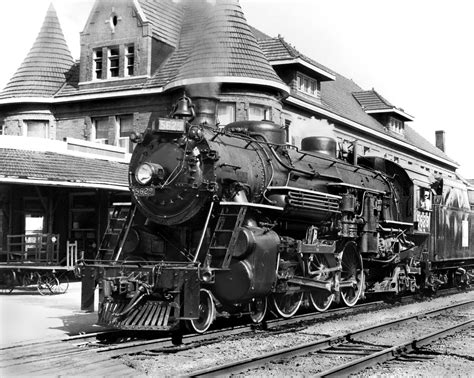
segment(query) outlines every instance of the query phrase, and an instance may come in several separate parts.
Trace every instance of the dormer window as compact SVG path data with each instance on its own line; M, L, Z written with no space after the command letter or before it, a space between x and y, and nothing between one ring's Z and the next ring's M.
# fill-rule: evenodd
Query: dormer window
M304 93L317 98L320 98L320 82L317 80L300 73L298 73L297 76L297 90Z
M390 117L388 123L388 128L392 131L399 134L403 135L404 133L404 122L396 118L392 117Z
M129 45L125 47L125 76L133 76L134 74L134 45Z
M119 75L119 48L110 48L109 51L109 77L118 77Z
M103 54L102 49L97 49L93 51L94 57L94 79L102 79L103 67Z
M101 80L114 78L135 76L137 70L135 64L135 48L134 44L128 44L124 46L102 47L93 50L93 63L92 80Z

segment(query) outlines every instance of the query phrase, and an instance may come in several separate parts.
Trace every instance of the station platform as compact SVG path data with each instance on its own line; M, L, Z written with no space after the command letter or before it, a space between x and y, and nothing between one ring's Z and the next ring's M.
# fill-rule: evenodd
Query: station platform
M70 282L67 292L63 294L51 295L41 295L35 287L15 288L11 294L0 295L0 347L33 342L65 338L85 332L97 332L104 329L96 324L98 303L96 294L95 312L85 312L81 310L81 282Z

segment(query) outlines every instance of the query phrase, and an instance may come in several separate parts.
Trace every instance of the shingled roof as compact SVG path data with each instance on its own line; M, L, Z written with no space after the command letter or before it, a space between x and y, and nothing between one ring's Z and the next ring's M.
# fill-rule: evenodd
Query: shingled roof
M70 155L48 152L24 150L4 148L0 148L0 161L2 161L0 168L0 182L22 182L27 179L30 184L40 183L43 185L75 186L80 187L104 188L128 191L128 164L98 159L91 159Z
M176 3L170 0L162 0L158 1L154 0L138 0L138 3L146 18L146 20L150 21L152 26L152 31L154 38L162 41L174 47L178 44L183 14L183 10L180 3Z
M5 88L0 94L0 99L16 97L52 97L65 82L67 75L73 64L73 59L67 45L55 10L52 3L47 12L44 22L37 38L30 51L20 67L16 72Z
M403 136L387 129L372 116L361 109L360 103L359 103L352 94L363 91L364 90L353 81L341 75L336 73L336 80L334 81L321 83L321 108L340 116L379 132L408 143L418 148L455 164L458 164L447 155L415 131L415 129L407 124L405 124L405 135Z
M272 64L279 64L280 62L306 64L310 69L312 65L312 69L322 75L331 80L334 80L334 72L328 68L303 54L284 40L282 37L274 38L268 37L264 34L256 29L254 29L257 37L259 46Z
M216 0L215 3L187 0L184 4L184 12L183 21L178 48L166 62L147 83L146 87L163 86L167 89L179 86L209 81L214 82L221 82L238 81L242 83L253 83L257 82L285 90L286 86L277 75L259 46L246 21L240 6L237 0Z
M412 120L414 118L405 113L402 109L398 109L378 93L374 90L369 90L367 91L359 91L353 93L354 98L357 100L364 111L369 114L378 113L382 113L395 112L405 120Z

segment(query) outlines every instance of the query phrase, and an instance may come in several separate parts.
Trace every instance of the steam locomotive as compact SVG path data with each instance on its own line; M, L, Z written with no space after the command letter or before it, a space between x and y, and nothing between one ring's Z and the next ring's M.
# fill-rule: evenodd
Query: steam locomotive
M326 311L334 301L353 306L366 295L377 293L396 294L429 288L448 281L467 282L474 264L472 215L465 186L458 183L456 188L440 179L427 191L433 198L432 209L418 207L415 184L405 170L392 161L378 157L357 156L357 149L339 152L334 135L312 136L303 139L301 148L287 145L285 128L268 121L237 121L220 128L216 124L216 99L182 96L169 118L161 118L142 134L133 134L131 138L136 144L129 167L129 183L134 205L121 229L119 239L100 250L94 265L100 279L99 323L123 329L146 330L174 330L183 324L195 332L204 333L218 316L248 315L253 322L262 322L270 307L273 314L286 318L293 316L302 306L310 306L319 311ZM444 228L451 217L460 221Z

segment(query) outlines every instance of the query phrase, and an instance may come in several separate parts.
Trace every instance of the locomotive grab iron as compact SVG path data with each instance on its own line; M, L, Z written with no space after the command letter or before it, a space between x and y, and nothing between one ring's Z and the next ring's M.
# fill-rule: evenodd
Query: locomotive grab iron
M185 95L178 102L170 118L159 119L142 134L130 137L136 144L129 167L129 182L134 204L115 238L104 239L93 266L99 276L100 297L99 322L124 329L147 330L172 330L184 323L195 332L205 332L217 317L248 314L254 322L263 321L269 305L281 317L292 317L303 304L311 304L317 311L326 311L334 300L351 307L367 294L413 292L445 281L457 264L440 265L442 274L433 274L430 249L435 241L430 229L430 209L417 209L413 182L405 170L393 162L379 157L358 157L355 148L348 154L338 153L335 135L329 133L303 139L301 149L286 144L286 129L269 121L239 121L218 128L215 112L217 101L210 98L189 99ZM469 208L465 205L457 207L468 224L463 224L469 244L472 237ZM473 252L466 252L467 270L472 269ZM441 201L443 191L441 182L439 195L433 196ZM458 275L456 279L468 279L469 274Z

